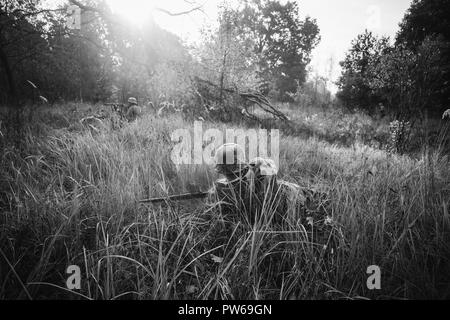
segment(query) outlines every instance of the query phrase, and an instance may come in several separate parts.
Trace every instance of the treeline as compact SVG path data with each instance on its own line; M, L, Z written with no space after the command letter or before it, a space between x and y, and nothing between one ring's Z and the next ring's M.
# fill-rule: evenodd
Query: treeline
M187 46L178 37L159 27L151 17L141 26L133 25L112 12L105 1L62 1L60 7L51 9L45 7L42 0L0 0L0 103L8 105L39 101L40 95L52 102L60 100L105 101L122 101L130 95L136 96L141 103L149 100L153 102L168 101L176 105L186 107L197 105L199 101L207 100L209 104L224 104L226 89L261 92L280 100L289 100L299 84L306 82L306 68L311 58L311 52L320 40L319 29L315 20L310 18L301 19L296 1L283 3L273 0L244 0L236 7L231 8L225 2L220 5L218 26L208 26L203 29L201 43L194 47ZM67 27L68 7L74 5L81 8L81 27L78 31ZM197 83L198 77L215 84L216 89L205 88Z
M130 25L119 16L113 15L105 1L85 1L81 10L81 26L79 30L68 29L68 6L74 4L64 1L65 5L55 9L44 8L41 1L30 0L22 1L16 0L0 1L0 73L0 98L3 103L14 101L20 103L36 99L36 95L45 96L49 101L66 100L80 100L94 102L111 98L115 95L124 95L133 94L142 96L147 88L151 86L148 82L158 70L158 66L163 63L176 65L189 62L186 58L187 52L177 37L154 24L151 20L145 25L139 28Z
M363 109L371 113L382 112L390 112L397 120L405 120L413 118L422 118L426 116L440 116L450 105L450 0L414 0L404 17L393 43L387 37L378 37L367 31L356 38L341 64L343 71L338 83L339 87L338 97L347 107Z

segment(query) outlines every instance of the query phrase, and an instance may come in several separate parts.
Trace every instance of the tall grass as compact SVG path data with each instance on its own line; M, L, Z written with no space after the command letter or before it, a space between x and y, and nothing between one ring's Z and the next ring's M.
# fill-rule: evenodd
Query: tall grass
M326 194L326 216L306 220L303 208L288 210L283 228L266 223L267 217L251 224L243 220L224 221L215 206L200 201L148 206L138 204L137 199L208 188L216 177L212 169L202 165L175 167L170 160L171 147L170 134L174 129L193 126L176 116L162 119L148 116L119 130L94 135L86 131L59 129L44 137L29 135L22 153L12 148L5 149L1 157L0 298L18 299L63 298L86 299L301 299L398 298L449 298L450 220L448 210L450 198L450 180L449 159L437 153L417 159L391 154L356 143L347 148L312 139L303 140L282 135L279 177ZM66 267L74 263L82 268L82 290L72 292L65 289ZM375 264L382 268L382 289L373 291L366 289L367 267ZM261 216L271 216L274 210L269 208Z

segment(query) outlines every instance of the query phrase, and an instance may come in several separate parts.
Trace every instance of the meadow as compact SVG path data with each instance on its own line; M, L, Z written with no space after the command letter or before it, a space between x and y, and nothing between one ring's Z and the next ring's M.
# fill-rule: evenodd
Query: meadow
M282 106L301 130L282 130L280 145L280 167L279 178L326 194L326 219L301 220L298 212L290 211L283 229L274 228L262 218L252 225L241 221L226 223L220 218L215 207L200 200L158 205L139 205L139 199L208 189L217 177L212 167L201 165L176 167L169 159L173 144L169 137L176 128L193 128L193 123L174 113L160 118L150 111L135 122L116 130L104 130L97 135L79 126L77 120L95 106L68 104L44 109L37 113L20 149L1 141L0 178L0 299L359 299L450 299L450 214L450 176L449 157L441 150L423 150L412 157L390 152L360 136L366 126L381 136L387 134L387 124L380 121L376 125L365 115L353 115L351 123L347 115L338 112L323 114L315 109L299 112L287 106ZM81 290L69 291L65 285L68 265L79 265L82 272ZM368 290L366 268L375 264L381 268L381 290ZM205 121L204 126L224 128L229 126ZM339 143L342 136L354 137L350 143Z

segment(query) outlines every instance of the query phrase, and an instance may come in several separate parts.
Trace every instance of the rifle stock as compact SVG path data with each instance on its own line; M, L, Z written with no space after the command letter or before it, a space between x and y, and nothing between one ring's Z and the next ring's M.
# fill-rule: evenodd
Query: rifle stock
M141 200L138 202L143 203L157 203L171 200L172 201L178 201L195 199L199 199L206 198L209 193L207 192L199 192L197 193L190 193L175 195L157 198L153 198Z

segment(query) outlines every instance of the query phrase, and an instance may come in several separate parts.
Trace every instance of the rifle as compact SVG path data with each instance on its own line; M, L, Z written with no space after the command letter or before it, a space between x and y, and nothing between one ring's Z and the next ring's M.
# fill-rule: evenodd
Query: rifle
M140 199L139 203L157 203L171 200L174 201L188 200L195 199L200 199L205 198L208 196L209 192L200 192L196 193L188 193L184 194L174 195L158 198L153 198L141 200Z
M104 103L105 106L111 107L113 112L117 113L120 117L120 118L124 119L126 118L125 115L126 104L122 103Z
M104 103L103 105L107 106L118 107L122 107L126 104L122 103Z
M113 107L111 108L116 111L120 109L123 109L125 106L125 104L121 103L104 103L105 106Z

